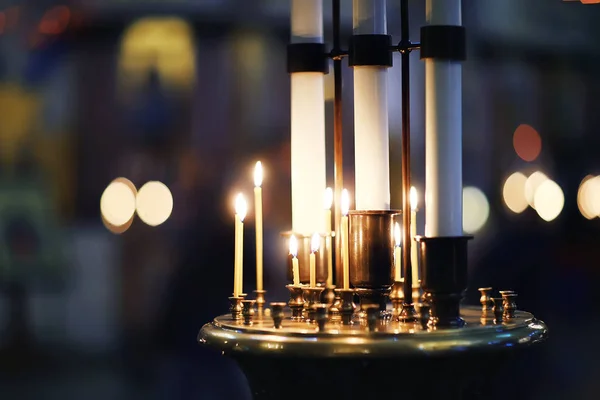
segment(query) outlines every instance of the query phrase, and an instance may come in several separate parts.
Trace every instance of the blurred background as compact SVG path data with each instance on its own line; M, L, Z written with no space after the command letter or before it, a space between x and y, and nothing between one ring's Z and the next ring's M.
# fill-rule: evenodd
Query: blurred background
M251 199L253 165L259 159L264 165L265 283L270 298L284 298L286 246L279 233L291 229L289 125L289 78L284 67L289 36L289 0L0 0L0 399L249 399L243 376L230 361L195 343L201 325L227 310L233 275L233 197L240 190ZM519 293L519 306L536 314L550 325L552 339L530 363L513 366L522 376L514 384L525 399L598 399L600 391L600 352L597 284L600 272L600 150L600 6L553 0L463 0L463 23L468 29L469 58L463 69L465 231L477 234L470 247L469 302L477 303L479 286L513 289ZM424 67L416 52L411 61L413 179L423 205L424 178ZM389 71L392 206L400 208L400 63ZM352 70L344 67L344 140L346 184L353 190L353 141ZM254 289L254 222L251 205L245 228L246 291ZM328 154L332 161L332 119L333 75L326 76ZM424 19L424 1L411 1L411 35L415 42ZM388 1L388 31L399 41L399 1ZM342 0L344 39L351 33L351 0ZM331 1L325 0L326 36L331 44ZM424 211L418 213L418 233L423 233ZM333 184L333 166L329 163L328 180Z

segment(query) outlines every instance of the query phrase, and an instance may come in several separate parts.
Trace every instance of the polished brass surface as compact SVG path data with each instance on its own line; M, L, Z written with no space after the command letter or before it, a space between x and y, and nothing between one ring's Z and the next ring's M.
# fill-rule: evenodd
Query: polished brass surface
M230 312L233 320L241 320L242 318L242 300L246 297L242 296L231 296L230 298L229 296L230 304Z
M263 315L265 311L264 306L266 302L265 298L266 290L254 290L255 297L256 301L256 306L257 312L259 316L263 316Z
M277 329L281 329L284 316L284 309L287 303L283 302L272 302L271 304L270 302L271 310L272 310L271 315L273 320L274 328Z
M399 321L400 314L402 309L402 305L404 297L403 292L403 286L402 282L394 282L390 292L389 296L392 306L392 314L391 316L394 321Z
M315 320L317 324L319 333L320 332L324 332L326 324L329 318L328 313L328 308L329 308L327 304L319 303L313 305L313 307L315 311Z
M503 314L504 310L503 303L504 302L503 298L498 298L494 297L496 298L491 298L493 305L492 311L495 319L496 321L501 322L503 318Z
M256 300L242 300L242 314L244 321L244 325L252 325L253 319L255 312L255 306Z
M304 306L303 290L303 286L287 285L286 286L290 292L290 299L288 303L289 306L292 311L292 319L296 321L302 321L302 313Z
M318 303L321 303L320 298L321 294L325 288L323 287L317 287L313 288L309 287L305 287L303 290L303 294L305 302L304 309L305 312L304 317L308 322L315 322L315 309L313 306Z
M330 323L328 329L323 332L316 332L315 328L303 322L292 321L288 312L284 321L285 325L283 329L274 329L270 319L256 320L252 326L241 325L229 315L223 315L203 327L198 338L200 342L228 353L250 353L256 355L281 355L303 357L361 357L366 359L372 357L384 357L441 355L457 353L502 350L509 348L524 347L544 340L547 335L547 326L531 314L523 311L515 311L515 318L500 324L482 324L480 320L481 312L480 307L463 307L460 312L468 325L460 329L444 328L424 329L418 324L406 324L395 322L380 324L377 332L369 332L367 328L358 324L347 325Z
M504 310L503 315L503 319L510 319L514 318L514 314L516 309L517 309L516 301L516 297L519 296L515 293L504 293L502 294L503 300L503 306Z
M488 314L492 309L493 303L492 305L491 296L492 287L486 287L485 288L481 288L477 289L479 290L481 294L480 301L482 308L482 313L484 316Z
M352 318L354 314L356 307L354 301L355 289L335 289L336 293L339 293L341 298L341 307L340 311L342 324L345 325L352 325L353 323Z

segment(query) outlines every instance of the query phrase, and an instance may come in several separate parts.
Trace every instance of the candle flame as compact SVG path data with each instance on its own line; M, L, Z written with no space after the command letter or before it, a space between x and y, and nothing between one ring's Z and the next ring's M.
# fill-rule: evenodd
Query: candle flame
M319 251L320 247L321 239L320 241L320 236L318 233L314 233L311 239L311 251L314 253L318 251Z
M295 258L297 257L298 249L298 242L295 236L293 234L290 238L289 245L289 253Z
M263 170L261 161L257 161L254 172L254 183L256 187L260 187L262 185L263 177Z
M241 221L243 221L246 215L247 211L247 204L242 193L240 193L236 196L235 203L235 211L236 215L240 218Z
M324 200L324 209L328 210L331 209L333 201L333 191L331 187L327 187L325 191Z
M409 194L410 206L413 211L417 209L418 203L418 197L416 188L414 186L410 188Z
M401 246L401 242L402 238L400 226L398 222L395 223L394 231L394 235L395 243L396 247L397 247Z
M348 191L345 189L343 189L341 197L341 214L343 215L347 215L349 211L350 205L350 200Z

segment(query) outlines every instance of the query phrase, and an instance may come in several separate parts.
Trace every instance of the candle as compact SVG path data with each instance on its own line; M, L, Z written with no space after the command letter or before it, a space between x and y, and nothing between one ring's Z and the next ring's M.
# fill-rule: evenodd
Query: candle
M234 265L234 287L233 296L235 297L240 296L243 292L243 221L247 212L247 207L246 202L242 194L240 193L236 196L235 203L235 242Z
M298 248L298 243L296 237L292 235L289 242L289 251L292 257L292 262L293 284L295 286L300 286L299 272L299 268L297 256Z
M332 231L331 218L332 220L331 208L333 201L333 192L332 188L328 187L325 191L324 205L325 211L325 225L326 243L325 243L327 254L327 268L328 266L327 285L329 286L333 285L333 276L332 253L332 240L331 235Z
M389 146L387 75L387 68L380 66L359 66L353 66L354 88L355 177L355 209L360 210L386 210L390 208ZM353 33L357 35L386 34L386 0L353 0Z
M255 186L254 190L255 202L255 222L256 244L256 290L263 290L263 227L262 204L262 188L261 188L263 177L263 171L261 161L258 161L255 166L254 175L254 180Z
M397 222L395 223L394 232L395 245L394 250L394 272L395 274L394 279L397 283L401 281L401 269L402 271L401 264L401 231L400 226Z
M349 245L348 241L349 229L348 223L349 201L350 203L348 191L345 188L342 192L341 205L341 211L342 215L341 219L340 238L341 236L342 257L343 279L343 289L349 289Z
M292 215L292 231L304 235L311 235L314 231L322 232L323 226L324 212L320 195L325 190L326 184L325 116L324 74L320 72L295 72L290 74L291 85L291 161ZM323 9L322 0L291 0L291 43L323 43Z
M311 252L309 258L309 263L310 283L310 287L315 288L316 286L316 258L315 253L319 250L320 246L320 237L318 233L314 233L311 239Z
M418 287L419 283L419 277L418 258L417 247L414 241L416 234L417 229L416 224L416 220L418 201L418 197L417 192L415 186L410 188L409 196L411 211L411 219L410 221L411 225L410 229L411 237L411 256L412 278L412 283L413 287Z
M425 95L426 105L425 110L426 122L425 126L426 142L426 183L425 210L426 216L425 237L459 236L463 235L462 218L462 97L461 61L433 57L425 59ZM461 26L461 0L427 0L426 5L427 24L432 25Z

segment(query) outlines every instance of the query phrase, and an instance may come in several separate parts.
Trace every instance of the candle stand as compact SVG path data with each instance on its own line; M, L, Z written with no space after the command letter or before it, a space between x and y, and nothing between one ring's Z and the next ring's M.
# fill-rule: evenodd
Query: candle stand
M467 245L472 236L461 236L462 213L447 213L435 202L426 203L426 211L432 211L430 236L415 236L419 277L414 277L411 264L410 169L409 54L420 49L421 55L438 74L436 84L453 75L441 73L465 59L465 32L460 23L460 0L428 0L428 18L446 19L446 24L435 23L433 19L421 31L422 45L408 39L408 0L401 0L402 37L398 45L392 45L391 36L383 34L355 34L350 38L348 52L340 49L340 0L333 0L333 49L327 53L322 42L291 43L288 48L288 73L328 73L328 57L334 63L334 154L336 199L342 194L341 97L341 60L347 56L351 67L386 68L392 67L392 52L400 51L402 62L402 210L351 210L348 215L348 261L343 263L339 239L331 249L325 245L329 234L322 236L321 250L316 255L316 288L309 287L310 236L297 235L299 275L295 285L287 285L290 294L288 303L271 302L271 314L262 311L266 300L264 291L255 291L256 303L243 295L231 297L231 313L217 317L200 330L198 341L235 360L245 374L255 399L442 399L446 400L503 398L517 394L500 375L510 370L505 363L525 356L547 338L548 330L545 324L526 311L517 310L517 293L509 290L497 292L490 287L481 288L480 306L461 304L467 287ZM426 175L433 180L430 198L454 195L462 190L462 170L458 167L455 180L441 189L437 179L445 173L437 162ZM367 11L364 20L381 30L375 20L385 13L385 0L355 0L355 9ZM304 29L306 21L322 20L319 0L294 0L292 10L308 7L297 25ZM394 281L394 227L397 222L402 228L402 280ZM455 146L446 145L450 135L446 133L433 135L434 152L448 152L439 157L449 161L461 155ZM435 87L440 99L430 109L454 103L456 98L442 96L452 91ZM335 254L335 286L327 285L330 250ZM340 202L335 204L335 238L340 237ZM437 119L461 118L440 113ZM292 264L287 264L288 278L292 280ZM306 196L318 196L322 193L305 193ZM463 203L448 201L454 207Z

